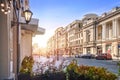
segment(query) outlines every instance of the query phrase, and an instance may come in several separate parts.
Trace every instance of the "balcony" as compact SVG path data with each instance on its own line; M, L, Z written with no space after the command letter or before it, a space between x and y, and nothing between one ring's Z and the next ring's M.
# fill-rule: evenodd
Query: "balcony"
M86 46L95 46L96 42L95 44L95 41L92 41L88 42L84 42L83 45Z
M83 22L83 26L85 26L95 21L93 20L87 20L84 24Z

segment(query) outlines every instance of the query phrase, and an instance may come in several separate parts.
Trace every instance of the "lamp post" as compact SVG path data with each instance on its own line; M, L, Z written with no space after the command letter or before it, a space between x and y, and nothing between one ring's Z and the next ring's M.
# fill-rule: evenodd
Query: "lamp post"
M19 9L18 11L18 15L17 19L18 17L17 22L17 73L19 73L19 69L20 57L20 31L21 29L19 23L20 25L19 18ZM31 18L33 14L30 10L25 10L24 13L24 17L27 25L31 20ZM16 23L16 22L15 21L15 23Z
M20 30L19 23L20 25L19 18L19 10L18 12L18 18L17 22L18 20L17 25L17 74L19 72L19 68L20 58ZM27 24L29 23L33 14L30 10L25 10L24 13L24 17Z

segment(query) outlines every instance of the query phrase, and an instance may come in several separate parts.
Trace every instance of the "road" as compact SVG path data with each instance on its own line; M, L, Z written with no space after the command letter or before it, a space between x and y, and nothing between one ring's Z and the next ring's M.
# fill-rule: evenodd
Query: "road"
M103 67L107 69L107 70L112 72L116 74L118 74L118 71L119 67L117 66L117 62L112 60L102 60L90 59L76 58L66 58L71 61L71 60L76 59L78 64L81 65L86 65L90 66Z

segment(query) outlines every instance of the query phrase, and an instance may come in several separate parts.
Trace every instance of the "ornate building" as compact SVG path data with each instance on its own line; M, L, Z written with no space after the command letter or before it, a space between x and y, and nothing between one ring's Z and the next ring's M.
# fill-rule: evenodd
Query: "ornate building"
M89 53L93 54L106 53L110 53L112 55L113 59L119 58L120 54L120 7L116 7L111 10L111 11L103 13L101 16L99 16L95 14L87 14L81 19L83 20L76 20L66 26L64 30L66 30L66 42L65 40L66 45L65 49L67 50L66 54L72 55L77 54L85 54ZM56 39L54 43L57 43L58 41L58 39L62 38L60 34L58 38L57 36ZM63 44L65 42L61 41L63 42L59 42L59 44ZM57 47L58 50L61 47ZM62 33L60 32L62 34L64 33L62 31ZM55 44L54 44L54 45L58 46Z
M118 58L120 56L120 52L119 49L120 49L119 45L120 39L119 40L120 36L119 38L120 34L119 35L120 31L120 8L118 7L113 8L110 12L105 13L99 17L98 21L97 19L96 34L96 41L97 53L101 52L104 53L108 53L113 54L111 55L115 58Z
M83 22L83 54L89 54L87 53L96 54L96 50L95 39L95 33L96 35L95 30L96 25L95 22L98 17L96 14L86 14L82 20Z

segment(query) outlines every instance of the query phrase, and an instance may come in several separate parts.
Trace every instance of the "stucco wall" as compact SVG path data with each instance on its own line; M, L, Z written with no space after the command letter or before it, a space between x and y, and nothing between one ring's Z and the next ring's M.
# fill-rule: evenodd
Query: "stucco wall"
M25 56L30 56L32 53L32 32L25 30L27 31L23 30L22 30L21 34L22 32L21 39L21 50L20 61L22 61Z
M0 80L4 79L10 76L10 52L9 39L9 35L10 25L11 25L9 21L7 16L9 16L4 14L0 11Z

